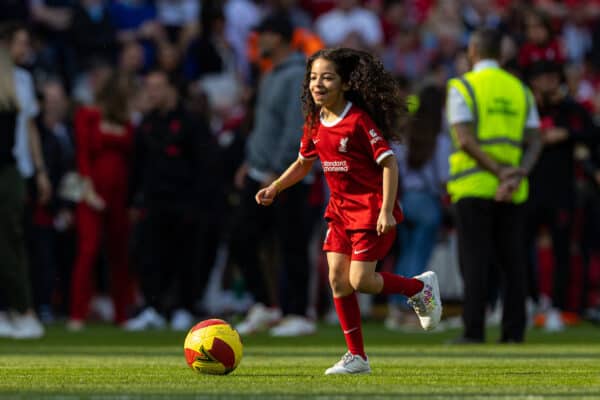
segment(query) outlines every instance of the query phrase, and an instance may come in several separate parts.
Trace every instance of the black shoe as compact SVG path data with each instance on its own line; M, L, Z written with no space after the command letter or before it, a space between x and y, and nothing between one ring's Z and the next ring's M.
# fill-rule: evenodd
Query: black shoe
M460 336L458 337L453 339L447 342L447 344L455 345L474 344L480 344L484 343L484 339L479 339L464 337L465 336Z

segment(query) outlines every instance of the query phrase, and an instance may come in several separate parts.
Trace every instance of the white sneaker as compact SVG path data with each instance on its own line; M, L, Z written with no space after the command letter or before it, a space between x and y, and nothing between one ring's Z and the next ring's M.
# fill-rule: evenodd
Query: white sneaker
M193 326L194 322L194 318L192 314L186 310L182 309L178 309L174 311L174 312L170 322L171 329L177 331L187 331Z
M303 316L295 315L290 315L286 317L277 325L270 330L270 335L278 337L291 337L309 335L316 333L316 323L310 319Z
M16 339L36 339L41 338L44 334L44 328L36 316L29 314L19 314L15 313L12 317L13 333L13 337Z
M155 309L151 307L147 307L137 316L127 321L123 324L123 328L127 331L141 331L153 328L160 329L164 328L166 325L166 321Z
M236 326L236 329L240 335L245 335L254 333L265 330L279 322L282 317L281 310L277 308L268 308L260 303L256 303L249 311L246 317L246 319Z
M348 374L369 374L371 370L368 360L368 357L365 361L361 356L352 354L348 351L347 353L343 355L340 361L339 361L333 366L329 368L325 371L325 375Z
M413 307L419 318L422 328L426 330L433 330L440 322L442 311L442 305L437 277L434 271L427 271L423 273L414 277L414 278L422 281L424 285L422 290L408 299L408 303Z
M554 308L552 308L546 313L546 317L544 327L545 331L553 333L556 332L560 332L564 330L564 323L563 323L560 311Z
M95 296L91 301L89 306L90 310L90 315L96 317L101 321L108 322L114 321L115 315L115 311L113 302L110 297L106 296Z
M14 328L12 323L10 319L6 313L4 312L0 312L0 338L13 338L14 336Z
M503 306L501 304L497 304L492 311L488 310L486 313L486 316L485 323L487 327L496 327L501 325L502 321L503 310Z
M71 332L80 332L85 328L85 324L84 321L75 319L70 319L66 324L66 329Z

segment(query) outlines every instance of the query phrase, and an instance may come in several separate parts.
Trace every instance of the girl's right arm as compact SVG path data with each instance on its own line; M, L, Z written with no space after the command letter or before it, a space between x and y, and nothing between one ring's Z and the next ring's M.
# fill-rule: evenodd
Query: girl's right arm
M311 171L315 159L304 159L300 157L293 163L292 163L284 173L270 185L258 191L255 197L256 202L261 205L266 206L271 205L278 193L292 186L300 181Z

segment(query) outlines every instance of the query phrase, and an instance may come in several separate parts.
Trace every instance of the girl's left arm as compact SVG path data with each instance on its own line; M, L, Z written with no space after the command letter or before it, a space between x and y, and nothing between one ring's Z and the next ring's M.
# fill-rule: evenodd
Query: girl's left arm
M379 217L377 223L377 233L382 234L386 233L395 228L397 222L393 216L393 212L397 194L398 186L398 167L395 156L391 155L383 159L380 164L383 169L383 199Z

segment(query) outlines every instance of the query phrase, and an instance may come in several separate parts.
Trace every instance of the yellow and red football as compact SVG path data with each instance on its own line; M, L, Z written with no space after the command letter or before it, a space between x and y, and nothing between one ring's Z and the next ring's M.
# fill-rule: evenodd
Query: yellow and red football
M243 347L240 336L236 330L224 320L218 319L209 319L198 323L192 327L188 333L184 343L184 352L187 364L194 370L199 373L205 374L222 375L228 374L234 370L239 364L243 355Z

